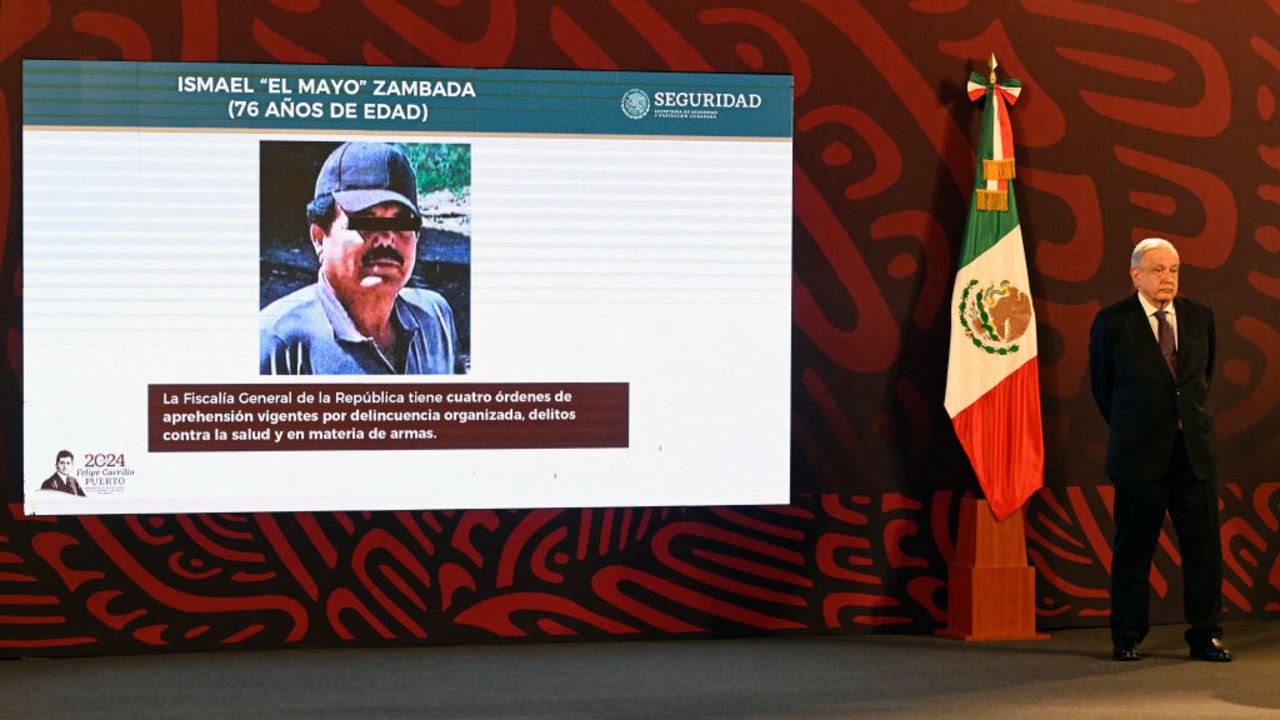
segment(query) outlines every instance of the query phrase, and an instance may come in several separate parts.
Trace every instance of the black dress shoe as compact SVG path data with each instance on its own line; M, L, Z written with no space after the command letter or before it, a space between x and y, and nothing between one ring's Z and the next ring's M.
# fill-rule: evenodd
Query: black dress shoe
M1128 662L1140 660L1142 656L1138 651L1136 644L1127 642L1123 643L1115 643L1113 646L1113 657L1115 660Z
M1196 659L1214 662L1230 662L1233 658L1232 654L1218 638L1211 638L1209 641L1202 643L1190 646L1190 657Z

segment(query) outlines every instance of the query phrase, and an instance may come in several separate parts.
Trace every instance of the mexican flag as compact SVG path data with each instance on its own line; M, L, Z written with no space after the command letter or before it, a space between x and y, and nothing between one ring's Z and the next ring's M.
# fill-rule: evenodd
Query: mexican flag
M1014 513L1043 483L1043 436L1041 422L1036 326L1020 226L1011 179L1015 176L1009 110L1021 92L1020 82L1012 79L992 83L974 72L967 86L971 100L985 99L978 156L977 176L965 231L953 294L952 320L945 406L993 513L1000 521Z

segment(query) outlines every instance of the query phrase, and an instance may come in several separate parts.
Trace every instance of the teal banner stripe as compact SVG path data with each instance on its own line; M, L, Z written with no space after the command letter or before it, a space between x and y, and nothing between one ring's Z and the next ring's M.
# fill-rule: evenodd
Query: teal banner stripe
M23 64L23 125L99 127L144 127L529 133L790 138L792 133L793 77L780 75L704 74L429 68L27 60ZM413 89L430 95L405 94Z

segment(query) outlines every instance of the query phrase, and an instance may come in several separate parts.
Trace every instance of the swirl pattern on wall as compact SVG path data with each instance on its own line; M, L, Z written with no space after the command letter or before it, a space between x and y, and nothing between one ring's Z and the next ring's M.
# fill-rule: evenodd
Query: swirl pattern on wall
M1027 509L1028 556L1037 570L1037 610L1043 628L1106 623L1113 491L1102 475L1105 432L1087 389L1087 330L1096 309L1127 293L1127 256L1134 240L1157 233L1182 250L1184 291L1216 307L1220 355L1213 399L1218 419L1227 619L1280 612L1280 424L1279 229L1280 135L1274 123L1280 79L1280 48L1257 30L1280 22L1275 1L1220 12L1208 3L1125 4L1063 0L1020 0L992 18L987 4L948 0L880 4L854 0L565 3L273 0L255 5L201 0L172 3L15 0L0 5L0 188L0 320L0 401L5 511L0 518L0 654L41 655L304 645L450 643L496 640L930 630L946 622L946 573L961 495L976 487L942 406L951 280L972 181L977 114L961 83L992 51L1026 89L1014 115L1022 219L1038 316L1047 485ZM23 57L788 73L795 77L793 503L787 507L617 508L509 511L158 515L40 518L21 516L21 283L20 64ZM1179 620L1178 548L1162 535L1152 576L1156 619Z

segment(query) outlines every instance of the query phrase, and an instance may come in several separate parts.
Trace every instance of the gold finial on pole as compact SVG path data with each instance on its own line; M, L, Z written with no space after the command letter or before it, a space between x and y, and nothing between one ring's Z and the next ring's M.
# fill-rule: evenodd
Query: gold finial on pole
M989 82L993 84L993 85L997 83L997 78L995 70L998 65L996 58L993 52L990 55L988 63L990 69L989 78Z

